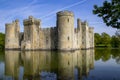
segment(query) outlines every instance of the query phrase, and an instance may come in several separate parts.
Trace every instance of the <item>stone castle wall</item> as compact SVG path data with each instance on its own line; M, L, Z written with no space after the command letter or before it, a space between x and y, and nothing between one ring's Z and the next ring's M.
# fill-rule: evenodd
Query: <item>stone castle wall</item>
M20 48L19 43L19 35L20 29L19 22L20 21L16 20L11 23L8 23L4 26L6 26L5 29L5 34L6 32L5 37L5 48L8 49L16 49Z
M56 27L52 27L50 28L46 28L40 29L40 34L39 32L40 38L40 48L43 49L49 49L47 50L53 49L57 49L57 28Z
M5 44L5 48L8 49L20 48L22 50L69 50L84 49L93 48L94 46L94 30L91 26L90 28L87 22L83 22L79 19L77 19L77 26L78 27L74 28L74 14L72 12L68 11L61 11L57 13L57 16L56 27L45 28L41 28L41 20L35 18L31 16L29 16L29 18L24 20L23 22L24 26L24 32L22 33L20 33L19 21L17 20L12 23L8 24L6 24L6 36L5 40L6 40Z
M57 15L57 21L58 35L58 49L61 50L72 50L74 47L74 14L72 12L64 11L60 11L62 12L58 12Z

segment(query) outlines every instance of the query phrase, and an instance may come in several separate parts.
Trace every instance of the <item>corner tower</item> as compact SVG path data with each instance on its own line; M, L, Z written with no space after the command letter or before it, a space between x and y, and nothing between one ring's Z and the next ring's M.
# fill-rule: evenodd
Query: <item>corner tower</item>
M93 27L89 27L89 38L90 42L89 40L90 44L90 48L94 48L94 28Z
M27 50L27 49L30 50L28 49L34 50L35 49L39 49L39 32L40 20L39 19L35 19L33 16L29 16L29 18L24 20L23 25L24 23L24 41L22 43L22 47L21 47L24 51L24 49Z
M87 22L88 21L84 21L83 23L82 21L82 49L89 49L90 47L90 43L89 40L90 42L89 35L89 26Z
M19 35L20 31L19 20L16 20L11 23L9 23L5 24L5 49L19 49L20 48L19 41Z
M74 34L74 14L72 12L68 11L61 11L57 13L57 22L58 36L58 50L72 50L73 48Z

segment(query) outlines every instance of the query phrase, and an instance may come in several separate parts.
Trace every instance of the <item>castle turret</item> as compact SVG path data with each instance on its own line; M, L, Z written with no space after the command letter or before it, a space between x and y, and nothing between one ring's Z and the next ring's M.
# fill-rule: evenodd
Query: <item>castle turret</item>
M94 28L93 27L89 27L89 36L90 48L94 48Z
M57 13L57 21L58 35L58 50L72 50L73 48L74 34L74 14L72 12L68 11L61 11Z
M19 41L19 35L20 29L19 22L20 21L16 20L11 23L9 23L5 24L5 29L6 27L5 31L6 35L5 33L5 49L19 49L20 48Z
M89 29L88 24L85 20L85 22L82 22L82 49L86 49L90 48L89 37Z
M77 22L77 29L80 30L81 28L81 21L78 17Z
M29 16L29 18L24 20L23 25L24 23L24 41L22 43L22 47L20 48L25 49L38 49L39 47L39 32L40 20L36 19L31 16Z
M82 23L80 19L78 17L77 21L77 25L78 35L77 39L79 39L77 41L78 49L81 49L82 47L82 24L81 26Z

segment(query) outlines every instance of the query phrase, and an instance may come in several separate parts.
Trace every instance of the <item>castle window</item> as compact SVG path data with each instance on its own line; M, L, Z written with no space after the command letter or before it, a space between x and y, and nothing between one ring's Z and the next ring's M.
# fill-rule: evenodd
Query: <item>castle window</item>
M81 37L84 39L84 36Z
M68 60L68 65L70 65L69 61Z
M48 37L46 37L46 44L48 44Z
M48 44L48 39L46 39L46 44Z
M81 43L84 44L84 42Z
M68 17L68 21L69 23L69 19Z
M68 39L69 41L69 37L68 35Z

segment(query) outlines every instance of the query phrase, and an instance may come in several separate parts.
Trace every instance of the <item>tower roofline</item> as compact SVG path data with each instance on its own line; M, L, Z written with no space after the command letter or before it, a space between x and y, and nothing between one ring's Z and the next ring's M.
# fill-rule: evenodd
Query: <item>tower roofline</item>
M26 25L35 24L40 25L40 21L42 20L38 19L37 19L32 16L29 16L28 19L23 20L23 24Z
M72 11L64 10L65 11L61 11L57 12L57 16L74 16L73 12Z

